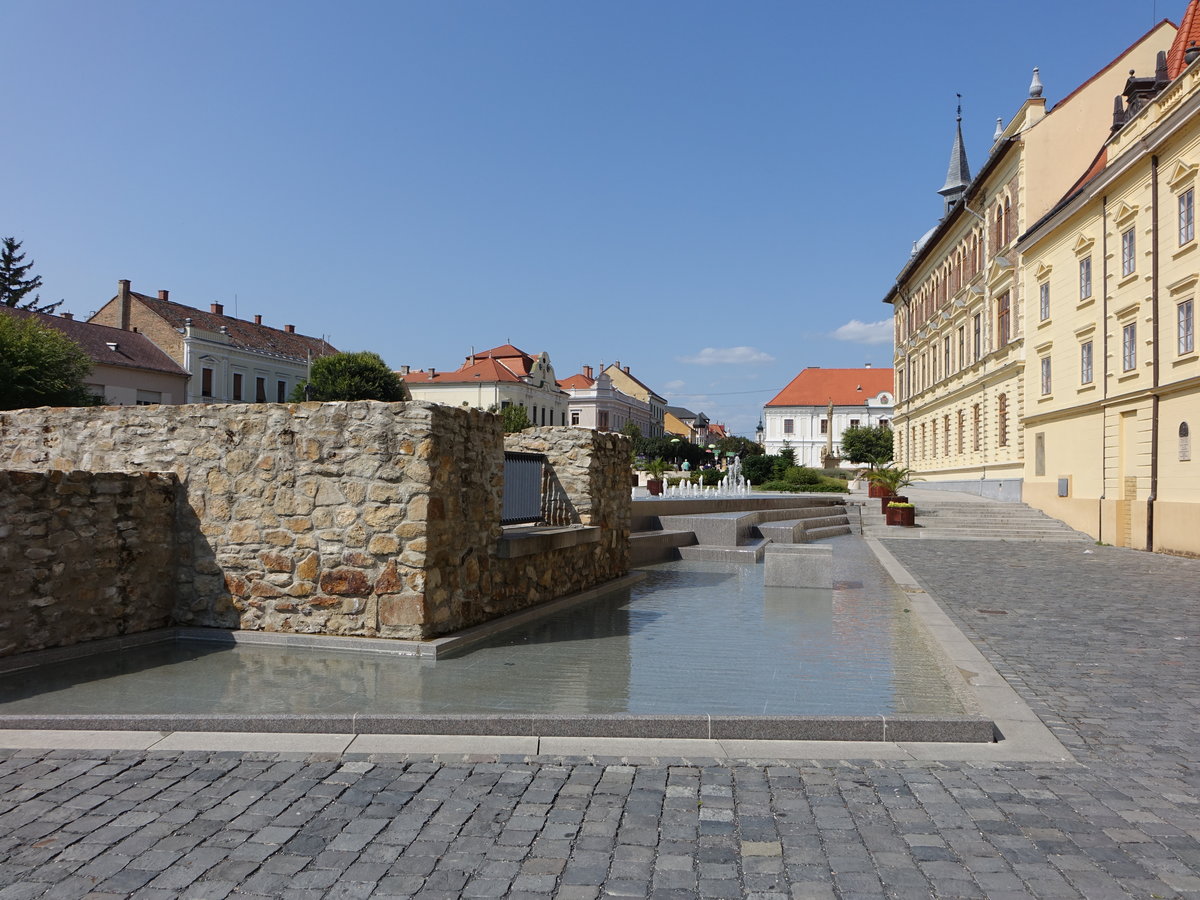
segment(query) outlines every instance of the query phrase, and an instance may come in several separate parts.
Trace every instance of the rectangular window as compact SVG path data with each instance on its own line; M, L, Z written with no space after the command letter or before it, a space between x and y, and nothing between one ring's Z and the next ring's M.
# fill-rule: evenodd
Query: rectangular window
M977 313L974 317L973 322L973 361L977 362L981 359L982 343L982 321L981 314Z
M980 447L980 406L976 403L972 408L972 447L973 451L979 451Z
M255 402L261 403L266 402L266 381L265 377L256 377L256 397Z
M597 416L598 421L597 424L598 430L603 431L607 431L609 427L609 415L608 411L598 411Z
M1049 356L1041 357L1041 391L1042 395L1049 395L1052 389L1051 366L1051 360Z
M951 372L951 339L948 334L943 341L943 354L944 360L943 373L944 377L948 377Z
M997 348L1008 345L1010 336L1010 294L1007 292L1000 297L998 304L997 327L998 341Z
M1178 353L1183 354L1194 351L1194 323L1193 300L1189 299L1180 303L1177 308Z
M1134 369L1136 365L1136 323L1131 323L1123 327L1123 371L1130 371Z
M161 392L140 390L136 392L136 405L156 405L162 403L162 397Z
M957 414L957 447L959 455L965 452L965 412L960 409Z
M824 434L828 434L829 425L829 421L826 419L822 419L820 422L820 433L824 435Z
M1079 261L1079 299L1083 300L1092 296L1092 261L1090 256L1084 258Z
M232 400L235 402L241 402L243 398L243 375L240 373L233 373L233 393Z
M1132 227L1122 234L1121 238L1122 250L1122 276L1127 276L1133 274L1136 269L1136 262L1135 255L1136 247L1135 234Z
M1039 313L1041 322L1050 319L1050 287L1048 282L1043 282L1039 288Z
M860 420L856 419L849 419L849 427L854 428L860 426Z
M1180 247L1194 239L1194 189L1190 189L1180 195L1178 203L1179 213L1179 241Z
M570 414L571 418L570 424L573 426L578 426L580 423L580 412L577 410L571 410Z
M944 441L943 443L945 455L949 456L951 452L951 420L948 414L944 416Z
M1004 447L1008 446L1008 420L1007 399L1006 394L1000 394L998 398L998 416L997 420L998 442L998 447Z
M202 368L201 391L202 397L213 397L213 369L209 368Z
M1089 384L1093 382L1093 343L1089 341L1082 344L1080 350L1080 366L1081 384Z
M277 402L281 403L286 402L287 395L286 384L285 380L277 380Z
M794 434L794 420L790 418L785 418L783 421L783 434Z
M958 363L959 369L963 368L965 364L965 326L960 326L958 330Z

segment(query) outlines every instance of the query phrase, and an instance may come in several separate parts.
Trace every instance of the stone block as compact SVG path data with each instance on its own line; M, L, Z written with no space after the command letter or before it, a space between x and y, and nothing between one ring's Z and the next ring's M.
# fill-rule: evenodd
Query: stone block
M802 545L772 545L767 546L764 558L764 584L769 587L832 588L832 548L828 546Z

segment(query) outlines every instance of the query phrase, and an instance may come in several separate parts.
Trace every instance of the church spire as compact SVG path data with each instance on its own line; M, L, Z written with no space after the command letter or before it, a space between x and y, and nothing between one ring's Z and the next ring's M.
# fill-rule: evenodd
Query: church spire
M956 134L951 153L946 181L942 188L937 192L945 198L945 212L948 213L951 208L964 194L970 182L970 173L961 131L961 94L957 94L959 101L956 116Z

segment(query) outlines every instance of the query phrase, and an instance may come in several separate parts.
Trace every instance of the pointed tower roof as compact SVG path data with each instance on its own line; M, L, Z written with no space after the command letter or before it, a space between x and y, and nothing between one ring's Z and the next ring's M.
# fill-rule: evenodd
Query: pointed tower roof
M962 119L960 102L956 115L956 134L951 153L946 182L938 192L945 198L947 211L965 191L970 182L970 172L962 136L961 123Z
M1168 77L1173 80L1188 66L1185 56L1188 48L1194 41L1200 48L1200 0L1190 0L1189 4L1171 47L1167 55Z

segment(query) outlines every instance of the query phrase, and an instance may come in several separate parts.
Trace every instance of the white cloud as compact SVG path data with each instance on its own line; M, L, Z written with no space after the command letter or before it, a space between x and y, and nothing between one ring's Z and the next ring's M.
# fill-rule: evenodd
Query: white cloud
M686 386L686 382L682 380L673 380L666 383L664 387L668 392L677 392Z
M837 340L873 345L890 343L893 338L893 323L891 319L887 319L871 323L866 323L853 319L835 330L832 335Z
M749 364L761 364L774 362L774 357L753 347L740 346L728 348L705 348L695 355L676 358L680 362L701 365L732 364L736 365Z

